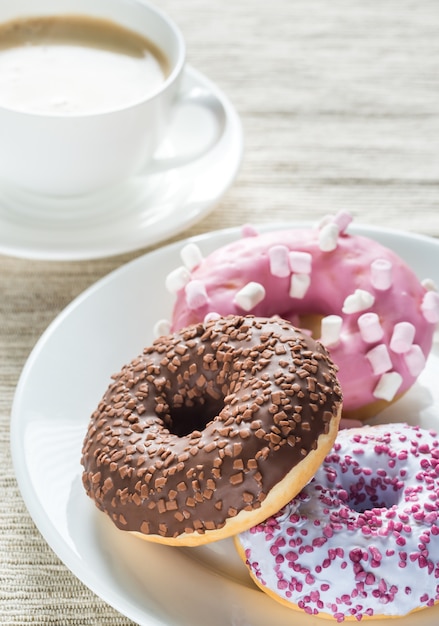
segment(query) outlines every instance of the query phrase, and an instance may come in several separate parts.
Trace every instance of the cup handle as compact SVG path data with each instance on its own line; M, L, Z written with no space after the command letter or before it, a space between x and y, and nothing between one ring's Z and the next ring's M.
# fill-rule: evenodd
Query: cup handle
M179 94L174 104L177 109L187 105L194 105L208 110L213 116L216 122L216 131L209 141L197 150L186 152L178 156L172 157L159 157L154 156L147 166L148 174L156 173L184 166L185 165L200 158L209 152L221 139L226 127L226 112L222 103L212 92L202 87L196 86Z

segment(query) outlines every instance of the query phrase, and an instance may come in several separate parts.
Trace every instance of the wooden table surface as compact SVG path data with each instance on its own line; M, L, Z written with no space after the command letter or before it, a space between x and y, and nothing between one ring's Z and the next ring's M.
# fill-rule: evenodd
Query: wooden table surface
M207 217L172 239L246 223L267 223L280 220L317 220L323 215L343 209L352 212L356 222L439 236L439 5L436 0L390 0L366 2L359 0L274 0L265 3L260 0L158 0L157 4L178 22L187 41L188 62L216 83L227 94L241 118L245 141L243 162L235 181ZM30 518L17 487L10 455L9 434L11 407L19 375L37 339L54 318L76 295L112 270L148 251L151 247L110 258L79 261L38 261L0 256L0 624L99 624L125 626L131 622L99 599L69 572L47 545Z

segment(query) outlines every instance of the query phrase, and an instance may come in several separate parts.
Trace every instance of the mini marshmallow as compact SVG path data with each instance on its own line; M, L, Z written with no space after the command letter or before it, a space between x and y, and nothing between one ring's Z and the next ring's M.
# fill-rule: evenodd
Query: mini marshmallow
M334 222L335 215L333 214L325 214L320 220L317 224L317 228L320 230L328 224Z
M341 209L337 214L327 214L322 218L318 224L318 229L322 229L328 224L335 223L339 229L339 233L344 233L353 219L350 213Z
M186 301L188 308L192 310L195 310L200 308L207 304L208 300L208 296L204 284L199 280L192 280L185 286Z
M421 281L422 286L428 291L438 291L437 285L436 284L434 280L430 278L426 278Z
M290 289L289 294L291 298L303 299L310 285L311 280L309 274L294 274L291 276Z
M436 324L439 320L439 294L434 291L427 291L424 296L421 306L422 313L427 321Z
M342 308L342 312L346 314L350 314L360 312L368 309L374 305L375 299L373 295L369 292L365 290L360 289L356 289L354 293L347 296L345 300Z
M290 270L288 254L289 256L289 250L286 246L280 245L274 245L268 251L270 267L270 271L273 276L280 277L286 277L290 275Z
M358 325L361 337L365 343L374 343L381 340L384 335L384 331L381 325L379 317L376 313L368 312L361 315L358 319Z
M166 278L165 283L166 288L170 293L175 294L181 289L185 287L190 280L190 271L182 265L174 270L169 273Z
M392 264L389 260L385 259L376 259L371 263L370 268L370 277L372 285L375 289L382 291L389 289L392 285L393 279L392 272L393 268Z
M371 365L374 375L379 375L383 374L388 371L392 368L392 364L388 350L386 344L380 344L368 351L365 356L369 361Z
M289 266L292 272L302 274L310 274L312 267L312 256L309 252L295 251L291 251L288 256L289 260Z
M190 243L181 248L180 255L184 265L190 272L197 267L203 260L203 256L199 247L194 243Z
M339 343L342 325L342 318L337 315L331 315L324 317L321 321L321 334L320 341L326 346L333 346Z
M426 363L425 357L420 346L414 343L410 348L404 355L403 357L408 370L413 377L417 378L424 368Z
M216 320L220 318L221 317L219 313L213 312L209 312L204 318L204 324L208 323L210 321Z
M319 234L319 242L318 242L320 250L327 252L334 250L337 246L339 233L339 229L336 223L332 222L329 222L320 229Z
M385 400L389 402L393 400L395 397L399 388L400 388L402 381L402 376L397 372L389 372L382 375L379 381L374 390L373 394L375 398Z
M169 320L163 319L157 321L153 328L153 332L154 338L157 338L164 335L168 335L171 331L171 324Z
M414 325L409 322L401 322L396 324L395 324L389 346L392 351L398 354L403 354L409 351L413 343L416 330Z
M256 282L249 282L235 295L234 302L236 304L243 309L248 312L250 311L259 303L265 298L265 288L260 284Z
M255 227L253 225L249 224L244 224L241 228L241 236L244 238L251 237L255 237L259 235L259 233Z
M334 221L337 225L340 233L344 233L352 221L352 216L349 212L342 210L341 210L333 217Z

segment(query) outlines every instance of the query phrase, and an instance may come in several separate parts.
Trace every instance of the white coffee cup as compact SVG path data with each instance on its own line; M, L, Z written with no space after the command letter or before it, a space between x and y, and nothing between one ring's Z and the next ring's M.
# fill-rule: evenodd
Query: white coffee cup
M185 44L181 33L173 21L152 5L143 0L14 0L14 2L0 3L0 22L33 16L84 15L111 20L146 37L164 52L170 65L170 72L155 93L141 101L117 110L88 114L52 114L25 112L0 105L0 180L35 193L53 196L68 196L91 193L126 180L142 172L146 173L175 166L197 156L189 153L170 160L158 160L155 156L169 129L173 110L183 103L192 100L203 106L215 108L218 104L199 92L181 93L181 78L185 63ZM222 112L215 109L214 114L221 118Z

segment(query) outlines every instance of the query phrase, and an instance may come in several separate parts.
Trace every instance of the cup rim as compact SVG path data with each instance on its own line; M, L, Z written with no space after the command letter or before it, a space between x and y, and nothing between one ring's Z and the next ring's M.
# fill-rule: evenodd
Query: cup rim
M62 119L69 120L102 117L133 110L134 109L152 101L161 95L171 85L177 80L183 69L186 61L186 44L182 32L176 23L168 14L151 2L147 0L130 0L130 3L139 5L145 7L158 16L171 30L177 42L179 53L177 61L169 74L161 84L151 93L147 96L137 101L125 106L121 106L106 110L101 111L72 113L66 114L54 112L47 113L43 112L20 110L0 104L0 112L21 116L33 117L47 120L54 119ZM35 17L39 15L37 10L34 15L28 17ZM116 19L112 18L107 18L114 22L118 23ZM74 16L74 9L68 14ZM87 15L81 12L81 15Z

